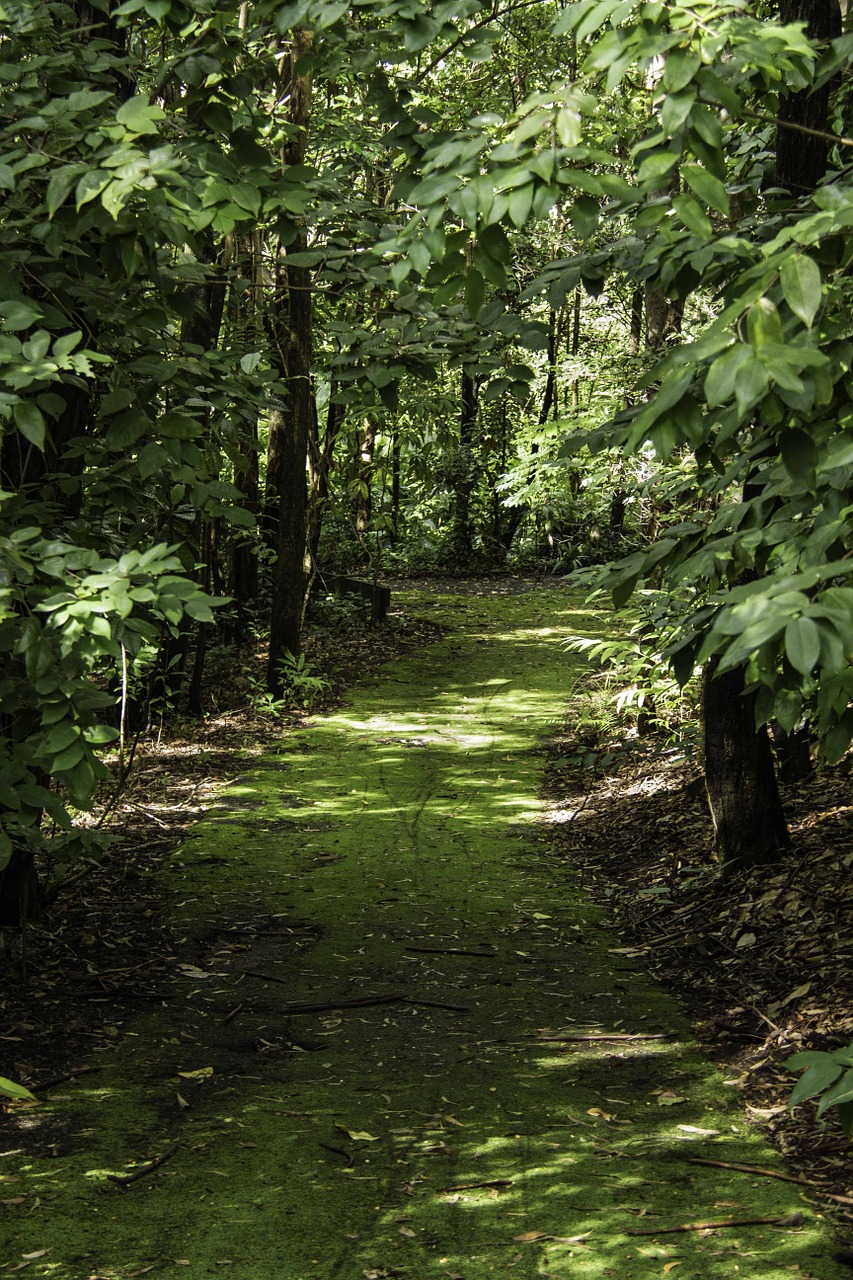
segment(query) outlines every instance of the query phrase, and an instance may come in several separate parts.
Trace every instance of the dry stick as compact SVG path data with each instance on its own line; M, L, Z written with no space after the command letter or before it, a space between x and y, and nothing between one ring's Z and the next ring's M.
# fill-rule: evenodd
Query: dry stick
M229 1024L243 1009L245 1004L241 1003L231 1009L223 1018L223 1024Z
M822 1188L819 1183L799 1177L755 1166L694 1157L687 1159L689 1163L738 1171L758 1175L771 1177L806 1188L810 1188L818 1195L844 1205L853 1205L853 1198L836 1194Z
M353 1167L355 1163L355 1159L351 1153L339 1147L333 1146L324 1142L319 1142L318 1145L325 1150L341 1156L346 1160L349 1168Z
M310 1003L285 1005L278 1011L285 1015L291 1015L333 1011L341 1009L366 1007L399 1003L432 1007L461 1012L470 1012L469 1007L425 999L408 997L398 994L332 1001L319 1003ZM252 970L245 970L244 975L284 985L289 985L290 980Z
M692 1164L725 1169L774 1178L801 1186L814 1186L814 1184L801 1177L790 1175L782 1172L746 1164L727 1162L697 1157L689 1158L687 1162Z
M107 1175L107 1179L121 1186L127 1186L148 1175L166 1162L177 1152L181 1145L180 1140L175 1142L147 1165L126 1176L116 1175Z
M495 951L480 951L457 948L436 948L410 945L403 948L408 952L413 952L425 954L455 955L482 958L494 958L496 954Z
M439 1188L436 1190L440 1193L446 1193L462 1191L471 1189L490 1188L506 1188L514 1185L512 1180L505 1179L492 1180L468 1183Z
M799 1211L783 1217L759 1217L734 1220L713 1221L684 1224L673 1227L662 1227L647 1229L627 1229L624 1233L633 1236L656 1236L662 1234L682 1233L705 1230L761 1225L768 1225L786 1227L794 1227L802 1224L803 1216Z
M678 1038L671 1033L637 1034L624 1034L614 1033L612 1034L570 1035L560 1036L545 1036L537 1038L537 1043L557 1042L561 1043L566 1042L633 1041L662 1040Z
M37 1094L62 1083L64 1083L80 1075L101 1071L103 1067L97 1066L84 1066L77 1068L73 1068L63 1074L51 1078L33 1085L33 1091Z

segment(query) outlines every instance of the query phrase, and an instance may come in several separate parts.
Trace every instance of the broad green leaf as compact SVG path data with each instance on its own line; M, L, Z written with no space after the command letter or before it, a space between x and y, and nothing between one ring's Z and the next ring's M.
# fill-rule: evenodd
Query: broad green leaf
M31 328L33 324L41 318L43 313L40 309L28 302L16 300L0 301L0 324L5 331L16 332Z
M769 386L769 378L765 367L755 358L742 361L736 371L734 384L736 400L739 413L744 416L764 395L767 391Z
M816 1113L818 1117L822 1116L826 1110L831 1107L853 1101L853 1070L847 1070L822 1096Z
M816 462L818 455L816 446L811 436L797 428L783 432L780 439L780 447L783 464L791 478L805 485L813 485Z
M832 1060L828 1054L822 1054L822 1060L808 1065L804 1074L794 1087L790 1100L791 1107L822 1092L838 1079L844 1069L840 1064ZM789 1069L799 1069L794 1065L798 1059L808 1056L804 1054L789 1059L786 1064Z
M814 620L804 615L790 621L785 630L785 652L793 668L805 676L810 676L820 656L820 634Z
M165 113L160 107L150 103L147 95L136 95L121 105L116 114L116 119L130 132L137 135L157 133L159 122L165 118Z
M786 260L780 271L780 281L785 299L792 311L806 326L810 328L820 307L822 299L822 287L820 270L812 258L802 252Z
M713 229L711 221L703 208L693 197L687 194L681 194L673 199L673 208L688 229L704 239L708 239L712 235Z
M20 401L14 405L13 412L16 427L27 440L37 448L43 451L45 442L46 426L44 418L38 407L30 401Z
M754 359L751 348L745 344L737 344L715 360L711 365L706 376L704 387L707 404L713 408L723 404L732 398L735 393L735 382L738 371L745 363Z
M705 168L697 164L684 164L680 171L683 179L695 194L708 205L716 210L724 216L729 216L730 210L728 194L722 181L715 177Z
M16 1083L0 1075L0 1094L18 1100L22 1100L37 1101L34 1095L23 1086Z
M701 65L701 56L692 50L675 49L666 54L665 65L661 85L671 93L675 93L685 88L692 83Z
M570 212L570 216L573 228L579 239L586 239L593 235L598 227L600 212L598 202L590 196L581 195L575 201Z
M757 349L761 348L769 343L784 344L784 335L780 316L774 303L768 297L762 297L750 308L747 314L747 332L750 343Z
M90 202L100 194L111 180L111 174L100 170L91 170L83 175L76 187L76 208L78 212L85 204Z
M472 318L476 319L485 299L486 283L479 271L472 269L465 275L465 293L468 309Z

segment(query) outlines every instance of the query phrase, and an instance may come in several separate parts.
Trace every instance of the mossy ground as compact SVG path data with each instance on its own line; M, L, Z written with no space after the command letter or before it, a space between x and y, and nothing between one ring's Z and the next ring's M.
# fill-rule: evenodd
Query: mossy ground
M607 625L555 590L499 598L443 597L420 604L451 629L446 638L362 683L343 710L294 733L232 785L162 873L173 891L172 915L196 949L161 1001L122 1026L98 1076L86 1077L16 1123L65 1126L65 1155L53 1160L4 1159L4 1267L60 1280L223 1274L253 1280L355 1280L400 1275L414 1280L557 1277L619 1278L841 1277L827 1234L793 1186L690 1164L690 1156L773 1166L775 1157L748 1129L732 1092L690 1041L689 1029L667 997L626 963L538 823L541 736L558 723L573 673L560 637ZM781 1216L805 1212L799 1227L750 1226L707 1233L628 1235L703 1220ZM170 1161L122 1192L106 1175L128 1173L177 1140L182 1144ZM651 1037L623 1041L545 1039L608 1033ZM297 1002L327 1006L311 1013L287 1012Z

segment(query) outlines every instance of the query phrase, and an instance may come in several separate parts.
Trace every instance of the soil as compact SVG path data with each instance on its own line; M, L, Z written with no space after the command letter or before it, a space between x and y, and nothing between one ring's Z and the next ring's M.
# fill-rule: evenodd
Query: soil
M850 981L842 960L851 947L843 918L851 896L848 781L842 773L821 774L788 798L797 852L776 867L721 886L708 856L711 835L694 769L663 754L625 752L624 765L601 776L586 769L570 729L554 729L547 780L549 846L581 870L586 885L617 925L624 964L643 967L674 989L726 1077L735 1078L750 1124L768 1135L844 1231L853 1214L849 1148L832 1120L815 1124L812 1104L786 1111L791 1081L783 1059L801 1047L834 1047L853 1039ZM277 757L283 732L311 747L301 707L261 710L262 652L254 647L240 655L219 654L220 677L206 718L139 742L133 771L118 796L107 796L100 814L115 840L108 857L56 902L48 917L30 932L28 976L21 975L20 940L14 938L0 1005L0 1041L6 1049L4 1072L41 1093L94 1078L139 1015L167 998L177 977L202 980L214 955L231 975L246 978L242 947L258 975L271 968L284 940L292 956L310 955L318 942L318 923L305 913L277 909L260 882L255 897L241 899L241 911L208 910L206 924L184 917L165 889L161 870L204 814L226 835L257 807L251 793L241 801L239 779L252 765L273 779L288 767ZM353 617L314 627L307 649L311 670L330 684L312 695L317 710L340 707L353 680L368 677L382 662L436 640L448 625L446 611L422 607L416 618L396 609L385 623L369 628ZM282 1054L312 1053L321 1042L293 1022L282 1037L274 1009L257 995L254 1029L241 1050L266 1068ZM78 1141L73 1124L56 1118L27 1126L19 1114L13 1152L32 1159L61 1159ZM470 583L431 581L428 592L512 598L536 586L525 578ZM293 796L289 816L264 815L269 837L310 830ZM208 843L193 867L215 864L228 894L229 848ZM351 1169L352 1144L331 1139L326 1152ZM339 855L324 849L311 854L313 870L333 867ZM241 1021L237 1003L217 1012L225 1028ZM177 1095L192 1107L192 1071ZM273 979L247 978L268 992ZM224 810L218 799L234 780Z

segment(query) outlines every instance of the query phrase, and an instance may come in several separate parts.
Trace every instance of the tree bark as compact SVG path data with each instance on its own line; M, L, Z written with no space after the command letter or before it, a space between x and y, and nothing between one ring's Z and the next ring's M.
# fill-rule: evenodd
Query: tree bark
M287 262L288 256L305 252L308 236L301 226L287 249L281 291L277 300L280 308L286 296L286 315L277 314L273 320L275 349L279 354L280 372L287 385L287 409L275 409L270 416L270 446L272 454L274 440L278 452L278 514L276 534L277 554L273 572L269 655L267 678L270 690L278 697L283 687L281 663L288 652L297 657L301 651L307 524L307 459L314 400L312 380L313 348L313 308L311 268ZM286 151L287 164L304 164L311 108L312 76L300 65L312 47L313 33L301 29L293 32L290 65L290 121L294 130Z
M755 693L745 692L743 671L739 669L716 675L717 662L713 660L704 671L703 710L705 725L705 780L715 831L715 848L724 875L738 869L772 864L791 844L778 790L768 734L764 726L755 730Z

